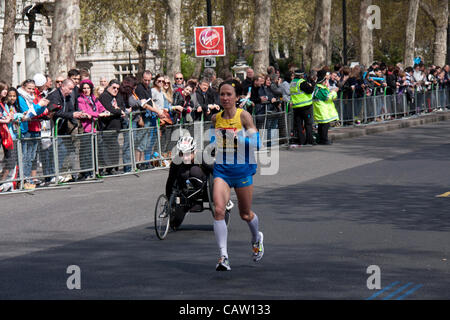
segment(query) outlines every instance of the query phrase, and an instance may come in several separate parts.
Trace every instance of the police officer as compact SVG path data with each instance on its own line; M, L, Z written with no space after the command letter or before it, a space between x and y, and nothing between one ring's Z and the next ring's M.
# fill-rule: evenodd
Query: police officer
M340 88L336 88L330 91L328 87L328 78L329 74L324 70L320 70L317 74L317 81L316 86L314 90L313 97L314 120L318 125L318 130L319 140L318 144L325 145L330 145L332 142L328 138L328 132L331 122L339 120L339 117L333 101L337 99L337 92Z
M316 72L312 71L309 77L304 78L304 72L301 70L296 70L294 74L294 78L290 86L290 91L292 107L294 112L294 130L297 134L300 145L315 145L316 143L313 138L313 106L312 95L314 91L315 84L314 79L315 81Z

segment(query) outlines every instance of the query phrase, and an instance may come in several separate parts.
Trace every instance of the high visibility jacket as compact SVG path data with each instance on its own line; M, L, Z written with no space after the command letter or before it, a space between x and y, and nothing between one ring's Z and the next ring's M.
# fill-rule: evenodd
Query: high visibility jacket
M339 120L339 117L333 101L333 100L337 99L337 92L333 91L331 92L325 85L321 84L317 84L314 91L313 96L313 107L314 119L316 123L321 124L329 123L333 121Z
M302 91L301 91L300 87L302 83L306 81L305 79L294 79L291 83L290 87L290 91L292 106L292 108L298 108L302 107L309 106L312 104L312 94L308 94Z

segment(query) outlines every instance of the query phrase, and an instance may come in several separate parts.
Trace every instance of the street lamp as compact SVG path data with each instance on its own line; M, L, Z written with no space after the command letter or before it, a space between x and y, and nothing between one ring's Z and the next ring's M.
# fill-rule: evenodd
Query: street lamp
M343 23L343 53L344 65L347 65L347 22L346 4L346 0L344 0L342 1Z
M212 26L212 13L211 4L211 0L206 0L207 6L207 20L208 26Z

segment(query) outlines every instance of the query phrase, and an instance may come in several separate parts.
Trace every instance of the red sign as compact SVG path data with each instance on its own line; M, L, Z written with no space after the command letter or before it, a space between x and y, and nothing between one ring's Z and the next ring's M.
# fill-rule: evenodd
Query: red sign
M196 57L226 56L225 39L225 35L224 26L213 26L211 27L194 27L195 39L195 49Z

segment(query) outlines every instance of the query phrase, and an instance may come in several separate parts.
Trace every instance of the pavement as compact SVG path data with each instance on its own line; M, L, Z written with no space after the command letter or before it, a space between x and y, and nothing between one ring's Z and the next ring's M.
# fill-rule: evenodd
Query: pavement
M398 120L411 123L404 128L392 129L393 123L377 124L384 131L376 132L360 128L350 128L367 134L355 138L335 139L334 145L307 147L282 151L269 163L260 165L255 181L253 208L260 218L260 228L264 232L266 252L262 261L256 264L251 261L250 233L247 225L240 220L234 208L230 224L228 242L232 272L219 273L214 270L218 255L210 212L194 213L187 216L179 232L170 232L166 240L158 241L153 228L153 212L157 196L164 191L167 170L162 170L106 179L102 183L73 185L66 188L0 196L0 299L153 299L195 300L336 299L367 299L377 294L373 299L450 299L450 217L448 213L449 197L437 197L449 192L450 122L442 114L425 115L429 122L419 125L423 118ZM368 277L367 267L377 265L381 273L381 289L371 291L367 286ZM77 265L81 271L81 290L69 290L67 267ZM273 165L278 168L276 175L262 175L263 170ZM334 128L330 134L336 134L348 128Z
M379 133L423 125L437 122L450 120L450 109L445 111L440 111L413 116L381 122L379 123L374 122L369 124L340 127L331 128L329 132L329 138L333 141L359 137Z

